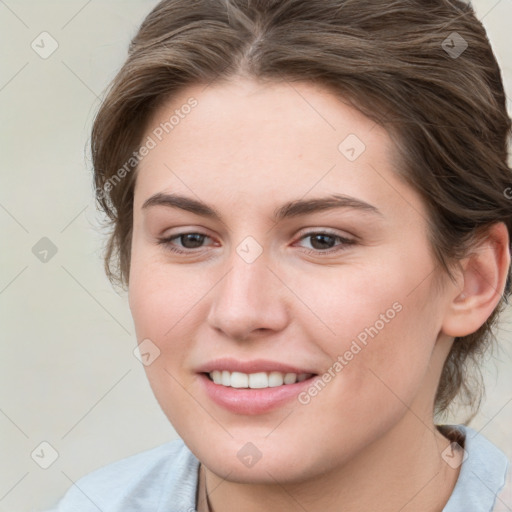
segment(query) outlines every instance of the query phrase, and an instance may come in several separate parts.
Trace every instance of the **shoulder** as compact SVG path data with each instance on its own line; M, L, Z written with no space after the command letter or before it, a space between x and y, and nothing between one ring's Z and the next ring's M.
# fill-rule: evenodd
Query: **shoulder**
M186 511L190 507L194 508L197 483L197 473L199 462L180 438L178 439L117 461L102 467L86 475L75 482L51 512L69 512L79 510L83 512L98 512L128 512L144 510Z
M464 448L459 476L453 492L443 512L457 512L461 510L471 510L477 512L493 512L501 509L493 508L499 504L498 496L503 492L509 468L509 461L503 452L481 434L473 429L463 425L451 425L446 428L458 431L462 436L455 441Z
M512 509L512 470L509 466L509 469L504 486L498 495L496 501L496 505L492 512L510 512Z

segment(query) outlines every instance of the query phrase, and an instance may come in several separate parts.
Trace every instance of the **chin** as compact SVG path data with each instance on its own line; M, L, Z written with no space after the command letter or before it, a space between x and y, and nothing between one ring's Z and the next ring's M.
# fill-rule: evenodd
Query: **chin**
M271 440L257 440L253 443L240 441L235 438L224 442L218 442L210 440L207 444L202 440L195 443L185 441L191 450L202 463L211 471L222 478L234 483L273 484L277 482L281 484L299 483L323 474L328 469L325 463L328 458L319 448L310 444L307 453L303 448L306 442L285 445L282 438Z

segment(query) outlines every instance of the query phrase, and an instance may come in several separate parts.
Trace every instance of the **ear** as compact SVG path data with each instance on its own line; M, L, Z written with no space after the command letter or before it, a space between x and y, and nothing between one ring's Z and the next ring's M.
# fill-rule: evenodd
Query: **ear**
M490 316L503 295L511 259L509 247L509 238L508 231L504 223L500 222L489 227L484 240L473 249L468 257L461 261L462 273L460 280L461 286L453 288L442 324L442 332L452 337L462 337L476 332Z

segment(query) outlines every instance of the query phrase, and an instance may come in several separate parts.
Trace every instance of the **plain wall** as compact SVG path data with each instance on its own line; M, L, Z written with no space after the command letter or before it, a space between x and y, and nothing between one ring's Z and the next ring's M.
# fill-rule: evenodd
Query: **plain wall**
M156 2L140 0L90 1L23 1L7 0L0 2L0 24L2 63L0 78L1 139L0 208L1 243L0 288L1 341L0 350L0 454L0 511L23 512L49 507L81 476L107 463L176 438L176 434L152 395L141 364L132 354L136 342L126 296L115 292L103 273L102 250L104 240L94 202L90 166L85 156L91 124L103 91L125 59L128 43L138 26ZM512 457L512 356L511 315L509 310L500 333L501 352L489 359L485 368L488 398L472 425ZM485 25L503 71L509 96L512 89L512 46L510 42L511 0L476 0L474 6ZM30 454L52 454L41 442L48 442L60 455L48 469L41 469ZM47 36L37 37L45 30L58 44L57 50L45 60L30 46L35 39L39 52L50 51L52 42ZM33 250L41 257L47 249L47 262L40 261Z

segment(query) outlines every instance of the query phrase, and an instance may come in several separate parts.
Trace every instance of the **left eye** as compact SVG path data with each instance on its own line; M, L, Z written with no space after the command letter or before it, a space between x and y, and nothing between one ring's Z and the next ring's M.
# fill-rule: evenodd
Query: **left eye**
M302 240L310 239L310 243L313 249L306 252L310 253L330 253L345 249L347 246L355 243L353 240L334 234L323 232L310 232L299 238ZM334 245L336 240L340 241L339 245Z

